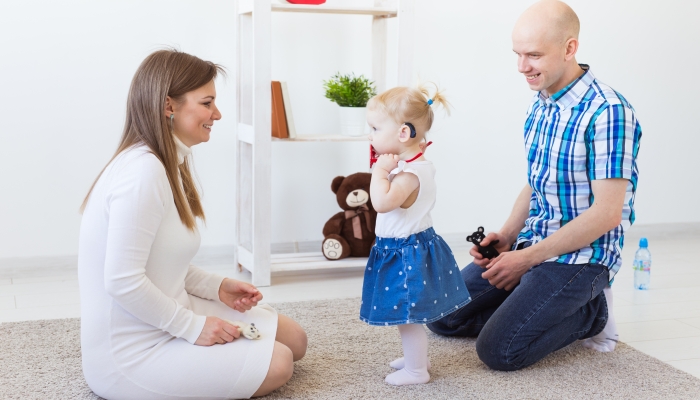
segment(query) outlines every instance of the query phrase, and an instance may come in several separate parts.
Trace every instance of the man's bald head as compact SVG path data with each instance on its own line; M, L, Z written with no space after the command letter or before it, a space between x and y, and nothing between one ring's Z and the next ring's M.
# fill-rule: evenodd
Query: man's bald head
M562 44L571 39L578 39L580 27L580 23L578 17L571 7L563 2L556 0L541 0L531 6L521 15L516 24L513 32L513 36L537 36L542 40L551 40L556 42Z
M513 50L518 56L518 71L523 74L532 90L544 91L552 95L582 74L582 70L575 58L578 48L578 38L580 26L578 17L568 5L558 0L541 0L533 5L524 12L518 20L512 33Z

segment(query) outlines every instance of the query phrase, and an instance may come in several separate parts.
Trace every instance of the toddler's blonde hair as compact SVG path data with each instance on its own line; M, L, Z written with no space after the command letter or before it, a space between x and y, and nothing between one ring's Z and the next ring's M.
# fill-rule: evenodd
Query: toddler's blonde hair
M422 139L430 129L434 120L434 113L432 108L437 105L443 107L449 115L449 103L445 97L435 84L431 84L435 89L432 98L426 84L421 84L416 87L396 87L385 91L371 98L366 105L368 109L385 113L396 122L400 124L407 122L413 124L416 130L416 138ZM428 104L428 100L432 100L432 105Z

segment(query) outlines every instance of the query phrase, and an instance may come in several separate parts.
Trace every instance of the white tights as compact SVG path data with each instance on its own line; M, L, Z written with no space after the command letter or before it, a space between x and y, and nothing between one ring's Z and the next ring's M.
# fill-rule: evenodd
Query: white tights
M404 385L428 383L430 376L428 372L427 339L427 335L423 326L419 324L407 324L403 325L399 325L398 329L401 336L404 355L404 367L386 377L385 381L390 384L399 386Z

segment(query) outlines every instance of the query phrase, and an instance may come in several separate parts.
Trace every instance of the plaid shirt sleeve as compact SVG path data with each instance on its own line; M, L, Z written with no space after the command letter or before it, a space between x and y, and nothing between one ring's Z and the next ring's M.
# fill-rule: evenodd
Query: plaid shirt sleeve
M617 178L632 179L634 170L635 159L638 152L641 129L631 106L623 104L609 104L601 105L588 132L587 149L587 170L591 180Z

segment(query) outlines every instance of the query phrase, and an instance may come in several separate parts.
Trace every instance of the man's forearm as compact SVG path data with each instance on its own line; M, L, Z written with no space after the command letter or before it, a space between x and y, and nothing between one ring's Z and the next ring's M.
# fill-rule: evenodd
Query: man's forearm
M532 188L528 185L526 185L518 196L513 207L511 214L501 229L499 233L507 239L509 243L514 243L517 238L518 233L520 232L525 225L525 222L529 214L530 204L532 193Z
M588 246L593 242L620 224L622 213L622 207L625 195L625 189L628 181L623 179L608 179L601 181L594 181L593 187L595 202L589 209L537 244L526 249L530 255L533 265L537 265L549 259L573 252Z
M551 258L570 253L588 246L610 230L610 219L607 214L598 210L591 208L583 213L573 220L539 243L526 250L532 254L534 265L537 265Z

